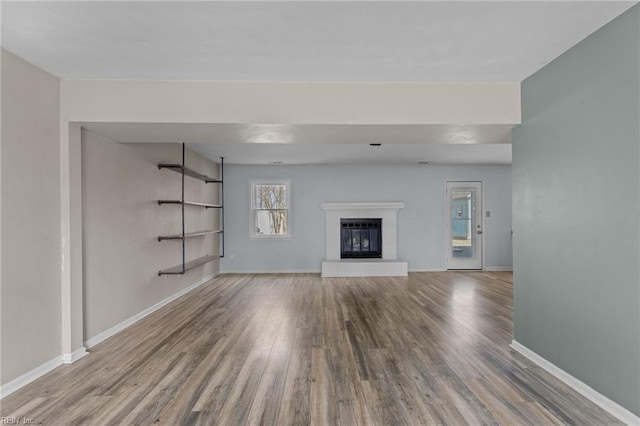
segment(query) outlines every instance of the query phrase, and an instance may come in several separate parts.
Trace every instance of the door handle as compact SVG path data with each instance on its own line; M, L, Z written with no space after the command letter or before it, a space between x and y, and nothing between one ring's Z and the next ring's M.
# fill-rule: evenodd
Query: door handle
M482 234L482 231L477 231L477 234Z

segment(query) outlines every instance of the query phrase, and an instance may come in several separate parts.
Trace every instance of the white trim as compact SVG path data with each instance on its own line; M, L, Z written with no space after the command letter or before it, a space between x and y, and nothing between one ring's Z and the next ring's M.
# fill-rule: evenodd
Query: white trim
M203 284L218 276L218 271L205 277L193 284L183 289L163 300L137 314L89 339L84 342L86 348L90 348L98 344L121 331L145 317Z
M445 266L447 270L464 271L476 271L483 270L485 259L485 242L484 199L484 180L469 181L446 180L444 193L445 201L445 209L444 216L445 220L444 233ZM481 197L476 197L476 206L474 210L476 217L476 225L479 221L482 233L481 235L480 253L479 260L475 254L473 258L465 258L468 260L476 259L480 261L480 268L470 268L464 265L460 269L451 256L452 247L451 238L451 229L452 224L451 219L452 211L449 197L450 193L450 184L463 184L469 187L477 187ZM459 262L463 262L462 258L456 258ZM479 203L481 208L476 208ZM476 243L475 248L479 247ZM477 230L473 230L475 233Z
M53 359L35 368L0 387L0 398L3 398L18 390L63 364L71 364L90 353L85 350L103 341L148 315L219 275L219 273L213 273L191 285L134 316L86 341L85 346L71 353L60 355Z
M282 274L293 273L291 274L300 273L321 273L321 269L287 269L283 270L224 270L219 273L222 274ZM409 269L408 271L409 273L416 272L446 272L447 270L443 268L427 268L423 269ZM510 271L513 270L510 267L507 269L503 269Z
M405 207L405 202L323 202L320 206L322 210L347 210L370 209L394 209L398 210Z
M397 261L398 238L397 234L398 210L405 206L405 202L324 202L320 205L325 214L325 257L322 265L323 277L325 274L325 268L330 264L326 262L343 261L348 259L341 259L341 220L347 218L377 218L382 220L381 238L382 252L382 261ZM405 276L407 268L403 269Z
M510 345L512 349L524 356L557 378L582 395L612 415L628 425L640 425L640 417L598 392L583 382L558 367L518 342L514 338Z
M84 346L79 349L75 351L72 353L67 353L62 355L62 362L65 364L71 364L75 362L88 354L85 347Z
M292 179L288 178L284 178L282 179L250 179L250 203L251 211L249 219L249 240L293 240L292 211ZM264 235L256 233L255 214L256 214L255 199L255 189L257 185L286 185L287 201L287 234L283 235Z
M221 271L221 274L287 274L310 273L321 273L321 269L287 269L283 270L227 270Z
M511 272L513 271L513 267L511 266L486 266L482 269L485 271L492 272L498 272L505 271Z
M61 354L53 359L31 370L0 387L0 398L3 398L11 394L46 374L63 364L63 360Z
M480 218L482 234L482 254L481 263L483 271L485 268L486 257L487 253L486 248L486 223L485 218L486 220L485 212L487 208L485 204L485 185L483 180L480 181L481 187L481 207Z

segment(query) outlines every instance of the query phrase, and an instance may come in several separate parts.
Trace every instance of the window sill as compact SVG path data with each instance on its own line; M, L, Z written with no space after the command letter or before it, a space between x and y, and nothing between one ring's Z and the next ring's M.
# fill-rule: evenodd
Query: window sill
M251 240L292 240L294 236L290 235L281 236L269 235L257 235L253 234L249 236L250 241Z

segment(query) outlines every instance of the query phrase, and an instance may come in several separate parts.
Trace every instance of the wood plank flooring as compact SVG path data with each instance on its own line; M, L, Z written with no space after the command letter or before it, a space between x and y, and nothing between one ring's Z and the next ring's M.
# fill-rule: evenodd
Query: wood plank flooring
M181 298L90 350L90 354L72 365L62 366L1 401L1 415L32 419L35 424L68 425L244 425L449 425L478 424L530 425L565 424L598 425L619 424L614 418L509 348L512 337L512 277L511 273L444 272L440 273L413 273L407 278L354 278L322 279L316 274L249 275L224 275Z

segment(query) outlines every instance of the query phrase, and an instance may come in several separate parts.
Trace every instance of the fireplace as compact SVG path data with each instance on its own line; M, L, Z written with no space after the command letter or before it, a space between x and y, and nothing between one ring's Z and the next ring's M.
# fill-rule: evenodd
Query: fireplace
M340 255L341 259L361 258L369 259L382 258L382 219L378 218L340 218L341 243L340 248Z
M405 207L404 202L323 202L320 207L325 213L325 235L326 241L325 250L326 256L322 261L322 277L361 277L384 276L408 276L408 263L397 259L398 242L397 238L398 210ZM348 254L344 257L345 249Z

